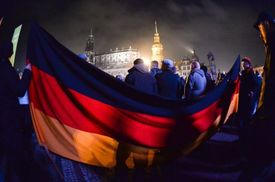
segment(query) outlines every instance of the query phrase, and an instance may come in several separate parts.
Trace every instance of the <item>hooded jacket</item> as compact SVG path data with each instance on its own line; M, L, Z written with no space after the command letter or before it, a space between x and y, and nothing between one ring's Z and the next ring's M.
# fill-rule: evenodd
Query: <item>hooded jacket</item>
M156 80L157 80L158 94L164 97L166 97L172 99L181 99L182 97L182 91L184 87L184 84L182 80L179 76L178 74L174 74L172 71L168 70L163 70L163 71L155 76Z
M148 72L143 64L139 64L135 65L130 69L128 70L128 74L125 79L125 82L132 86L138 90L148 93L155 94L157 93L157 86L155 78Z
M198 97L202 95L204 92L206 88L207 82L205 75L203 71L203 70L196 68L190 72L189 78L188 76L186 87L185 90L185 97L188 99L193 99Z

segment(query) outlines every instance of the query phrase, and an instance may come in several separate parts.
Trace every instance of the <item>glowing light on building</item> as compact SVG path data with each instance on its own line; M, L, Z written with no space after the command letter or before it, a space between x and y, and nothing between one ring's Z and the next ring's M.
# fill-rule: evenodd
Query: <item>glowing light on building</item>
M155 20L155 28L154 41L152 47L152 55L151 60L157 60L159 63L160 64L164 57L163 54L163 46L160 41L160 36L158 32L157 26L157 22Z
M150 67L151 63L151 61L149 57L141 57L141 58L144 62L145 65L149 67Z

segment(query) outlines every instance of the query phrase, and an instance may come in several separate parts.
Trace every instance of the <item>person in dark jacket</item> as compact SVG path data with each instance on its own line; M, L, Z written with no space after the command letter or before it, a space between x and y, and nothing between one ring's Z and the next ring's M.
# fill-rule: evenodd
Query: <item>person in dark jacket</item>
M241 127L243 128L251 118L255 109L257 101L257 95L259 87L257 81L256 75L254 73L250 58L246 57L245 56L242 60L243 65L242 65L244 70L241 72L240 81L240 87L239 104L239 108L238 113Z
M12 66L9 60L13 53L13 46L11 42L3 44L0 48L0 160L2 168L0 169L5 182L6 181L25 181L24 177L23 152L23 143L21 130L24 123L24 121L20 121L19 105L18 98L23 96L28 88L31 78L31 69L30 64L27 65L20 81L19 76L16 71Z
M211 76L208 72L207 66L203 65L202 64L201 68L204 72L207 82L205 92L206 93L211 90L215 87L215 82L211 77Z
M183 97L184 93L185 84L185 80L184 77L179 76L179 74L177 72L177 68L174 66L173 65L172 71L173 73L180 77L180 93L179 94L181 98Z
M207 82L204 72L200 68L200 63L197 61L195 61L191 63L191 71L187 79L187 81L185 89L185 98L189 100L191 99L195 99L199 97L204 93L206 88Z
M150 71L151 75L155 77L156 74L161 73L161 69L159 69L159 65L158 61L155 60L151 62L151 70Z
M134 61L134 66L129 70L127 71L129 72L124 81L138 90L148 93L155 94L157 93L157 86L155 78L150 74L148 70L144 64L144 61L141 59L139 58Z
M164 59L162 62L162 72L158 74L155 76L157 81L158 90L158 94L164 97L166 97L172 99L180 99L182 98L183 88L183 83L181 79L178 74L174 74L173 71L173 69L174 65L172 60L168 59Z

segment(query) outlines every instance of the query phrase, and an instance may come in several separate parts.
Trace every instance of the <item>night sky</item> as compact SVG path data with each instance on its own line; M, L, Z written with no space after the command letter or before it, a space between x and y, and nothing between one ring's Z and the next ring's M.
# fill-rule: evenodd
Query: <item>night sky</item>
M257 32L253 27L258 15L262 11L268 11L275 16L275 0L241 0L237 1L221 0L139 0L35 0L6 0L5 4L7 8L4 9L11 22L16 25L23 23L27 25L31 20L35 20L40 24L58 40L67 47L77 54L84 51L87 38L91 27L93 27L95 39L95 49L97 53L103 52L112 49L132 46L139 49L143 57L150 58L154 31L154 20L158 21L158 29L161 37L161 41L164 46L164 53L165 57L178 60L185 56L190 56L190 51L194 48L201 61L207 63L206 55L211 50L216 58L217 67L226 71L230 68L238 54L251 57L254 65L262 65L264 62L264 48Z

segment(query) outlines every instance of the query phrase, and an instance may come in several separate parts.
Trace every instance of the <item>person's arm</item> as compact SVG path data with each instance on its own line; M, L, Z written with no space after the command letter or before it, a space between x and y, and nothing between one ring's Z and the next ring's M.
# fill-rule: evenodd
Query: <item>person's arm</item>
M22 97L24 96L26 91L28 90L30 83L31 79L31 75L32 75L30 70L26 69L25 69L22 77L20 81L19 80L18 93L18 97Z
M254 73L251 73L250 76L250 89L249 96L252 97L256 96L256 95L258 92L260 88L259 88L256 76Z
M7 76L6 81L7 86L11 92L12 92L18 97L23 97L29 86L29 85L31 78L31 73L30 69L25 69L21 80L20 79L18 75L14 69L14 68L10 66L6 70L5 69L6 73L5 75Z

